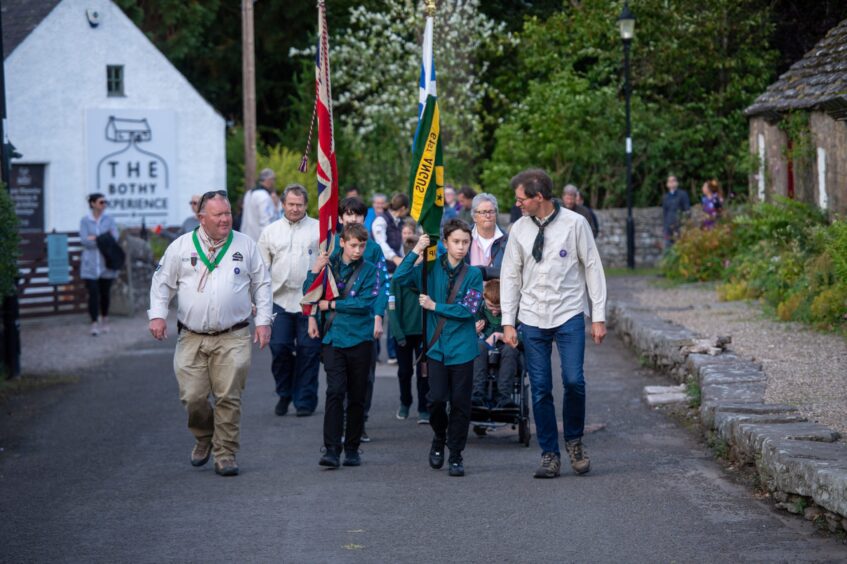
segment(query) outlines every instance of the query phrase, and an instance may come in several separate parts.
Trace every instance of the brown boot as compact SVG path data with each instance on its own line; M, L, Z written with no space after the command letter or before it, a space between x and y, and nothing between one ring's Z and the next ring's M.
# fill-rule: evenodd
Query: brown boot
M240 472L234 456L228 456L215 461L215 473L222 476L236 476Z
M590 471L590 460L586 453L581 439L576 439L566 442L566 449L570 459L573 470L578 474L584 474Z
M211 441L197 441L192 450L190 460L192 466L199 467L205 465L210 458L212 447Z

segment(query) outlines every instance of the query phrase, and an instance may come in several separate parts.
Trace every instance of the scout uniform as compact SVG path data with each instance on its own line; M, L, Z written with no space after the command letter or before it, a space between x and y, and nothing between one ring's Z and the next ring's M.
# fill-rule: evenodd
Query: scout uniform
M446 255L442 255L430 268L428 275L428 295L436 304L434 311L426 310L427 324L429 399L431 404L430 423L434 432L433 451L442 450L445 443L450 450L450 462L461 464L461 455L466 443L470 418L472 384L473 380L473 362L478 354L475 317L483 301L482 275L477 267L469 266L462 262L451 268ZM415 252L410 252L396 270L394 278L399 285L412 286L420 290L423 265L413 266L418 256ZM468 269L456 293L453 303L446 303L462 268ZM444 322L440 334L433 343L433 337L442 318ZM450 401L450 412L448 417L446 405Z
M410 286L403 286L395 279L390 282L390 294L394 296L394 302L393 309L389 307L388 316L391 333L397 342L398 376L400 391L400 402L403 407L409 408L413 401L411 386L412 377L417 371L418 411L423 419L428 418L429 409L427 399L429 388L428 378L421 377L421 364L414 362L420 352L423 340L422 335L422 309L419 304L417 290Z
M322 355L327 381L324 427L324 446L340 454L342 434L346 437L344 447L347 452L358 452L364 421L364 408L369 369L373 352L373 307L381 292L380 276L374 264L362 259L345 264L340 255L334 255L329 264L341 295L335 299L335 309L326 312L325 318ZM308 290L317 275L310 271L303 285L304 294ZM345 395L347 400L345 433L344 403Z
M199 443L212 442L212 452L217 461L234 457L239 447L240 401L250 364L252 347L248 325L253 303L256 308L256 325L271 325L271 297L269 276L255 243L246 235L232 231L226 242L213 255L198 234L201 226L193 232L183 235L170 244L155 271L151 285L149 319L167 319L169 303L175 295L179 298L177 315L179 332L174 359L174 368L179 387L180 399L188 413L188 427ZM214 395L214 410L209 403L209 394Z

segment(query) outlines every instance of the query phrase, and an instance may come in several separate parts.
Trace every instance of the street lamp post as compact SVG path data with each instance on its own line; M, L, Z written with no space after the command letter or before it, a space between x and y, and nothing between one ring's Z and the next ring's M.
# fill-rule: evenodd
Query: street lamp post
M626 234L627 256L627 266L630 270L635 268L635 232L632 212L633 198L632 173L632 149L631 126L631 92L630 69L630 48L634 34L635 18L626 1L624 7L618 19L621 37L623 42L624 54L626 121L626 191L627 211Z

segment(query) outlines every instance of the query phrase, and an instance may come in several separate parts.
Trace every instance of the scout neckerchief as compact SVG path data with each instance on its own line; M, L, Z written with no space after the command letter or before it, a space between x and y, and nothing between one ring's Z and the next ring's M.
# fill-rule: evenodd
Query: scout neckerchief
M339 273L336 277L337 283L337 287L339 290L341 299L347 298L351 291L359 276L364 264L364 260L360 259L354 263L350 263L351 271L346 278L341 279L341 270L344 265L343 260L340 255L332 263L333 271ZM331 310L328 315L324 329L324 334L327 334L332 326L337 312L336 310Z
M207 268L201 275L198 285L198 292L203 292L208 276L219 264L226 253L233 239L233 232L231 231L226 239L218 241L213 241L199 225L194 231L192 235L193 243L200 259ZM208 257L201 245L201 240L208 249Z
M455 269L451 268L447 259L447 254L441 256L441 263L448 277L448 294L446 304L454 304L469 267L463 260L459 262ZM446 323L446 318L439 315L439 320L428 345L428 349L432 348L438 340L443 330Z
M542 222L533 216L530 216L532 221L537 226L539 230L533 245L532 251L532 255L536 262L540 263L542 261L544 240L544 230L557 216L560 210L560 207L558 203L554 201L554 210L552 214Z
M461 261L455 268L450 265L447 253L440 256L441 265L448 278L448 283L447 292L448 296L452 293L453 287L457 276L465 262Z

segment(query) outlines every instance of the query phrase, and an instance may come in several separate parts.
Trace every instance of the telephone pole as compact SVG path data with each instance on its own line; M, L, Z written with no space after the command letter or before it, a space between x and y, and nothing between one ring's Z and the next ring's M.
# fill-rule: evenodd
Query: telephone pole
M253 0L242 0L242 31L243 85L243 118L245 153L244 171L245 175L245 188L250 189L256 184L256 106L255 83L255 53Z

